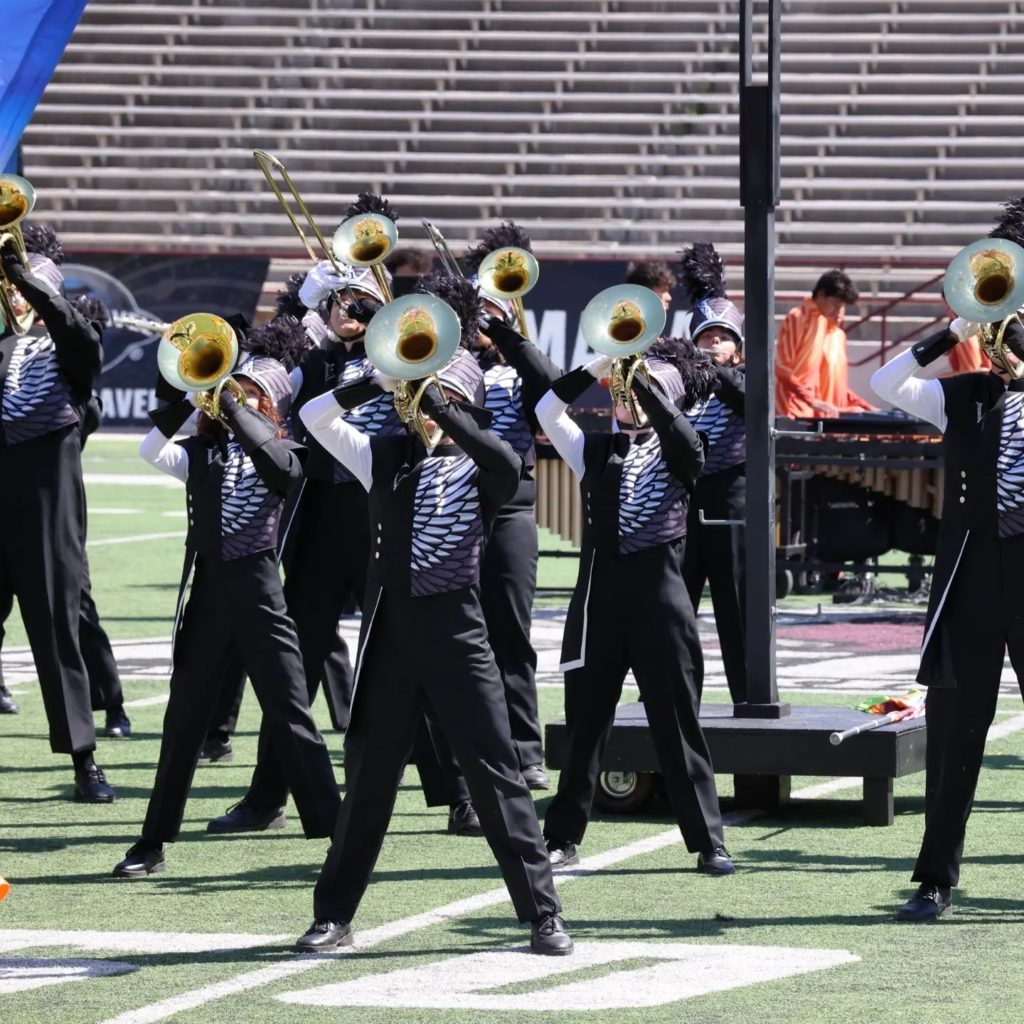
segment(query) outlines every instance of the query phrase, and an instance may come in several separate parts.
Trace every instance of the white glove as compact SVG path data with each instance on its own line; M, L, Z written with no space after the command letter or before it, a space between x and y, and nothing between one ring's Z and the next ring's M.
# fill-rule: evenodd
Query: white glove
M373 382L384 391L388 393L394 393L401 382L397 379L375 371L372 377Z
M329 261L322 261L309 271L298 292L298 299L309 309L316 309L331 292L341 287L343 282Z
M980 325L961 317L958 317L950 323L949 328L959 339L962 342L968 338L978 333L980 329Z
M592 359L583 365L583 369L592 375L595 379L600 380L608 375L613 365L614 361L612 357L601 355Z

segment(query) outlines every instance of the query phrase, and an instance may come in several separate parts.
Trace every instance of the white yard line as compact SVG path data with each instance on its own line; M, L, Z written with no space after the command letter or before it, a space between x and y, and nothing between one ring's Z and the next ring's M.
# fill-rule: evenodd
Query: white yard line
M166 532L127 536L88 541L87 548L168 539L181 539L186 537L186 531Z
M357 933L356 945L341 953L300 956L238 975L234 978L170 997L107 1020L101 1024L151 1024L226 997L239 994L305 973L349 953L364 950L426 928L509 901L508 891L503 887L450 903L444 906ZM682 837L676 827L648 837L586 858L574 870L555 873L555 884L559 886L632 858L648 854L680 842ZM795 791L790 795L798 799L813 799L861 786L860 777L835 779ZM1024 728L1024 713L989 730L988 740L1000 739ZM725 824L736 825L761 816L760 811L747 811L724 815Z
M174 488L181 488L182 484L179 480L156 471L152 473L140 474L133 474L84 472L83 478L86 485L113 485L152 486Z

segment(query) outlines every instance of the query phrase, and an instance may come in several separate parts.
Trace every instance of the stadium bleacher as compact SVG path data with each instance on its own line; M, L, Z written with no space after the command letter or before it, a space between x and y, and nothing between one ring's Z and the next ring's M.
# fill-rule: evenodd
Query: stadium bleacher
M724 0L448 0L309 0L301 4L228 0L91 0L25 137L25 171L40 193L39 210L75 248L270 252L276 280L302 262L288 224L250 156L252 147L266 148L283 158L319 221L332 228L355 191L384 191L403 214L403 243L423 240L419 216L434 218L456 246L476 237L482 225L512 216L530 231L541 254L582 256L668 256L694 237L710 238L733 260L743 252L737 182L736 5ZM886 302L922 282L963 243L987 231L996 203L1020 187L1015 149L1024 135L1024 4L1011 0L787 0L782 21L782 204L778 212L779 312L803 294L825 259L841 260L861 283L868 305ZM936 307L928 291L891 312L894 328Z

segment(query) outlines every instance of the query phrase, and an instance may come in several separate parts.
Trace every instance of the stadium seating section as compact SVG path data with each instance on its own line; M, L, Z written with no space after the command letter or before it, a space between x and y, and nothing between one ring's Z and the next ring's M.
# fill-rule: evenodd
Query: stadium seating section
M333 228L354 192L367 188L386 193L404 215L403 241L423 240L418 217L428 215L458 244L477 236L481 226L510 216L528 227L542 253L574 256L669 255L693 238L711 238L732 259L743 252L737 181L737 4L731 0L252 0L91 0L25 138L25 171L40 191L40 209L75 247L258 251L274 253L277 278L299 263L297 242L250 156L255 146L281 155L324 229ZM957 247L986 231L998 202L1019 186L1017 145L1024 136L1024 4L1004 0L787 0L783 3L782 204L778 212L779 311L792 304L827 259L843 260L876 306L933 276ZM894 311L894 320L920 320L935 289Z

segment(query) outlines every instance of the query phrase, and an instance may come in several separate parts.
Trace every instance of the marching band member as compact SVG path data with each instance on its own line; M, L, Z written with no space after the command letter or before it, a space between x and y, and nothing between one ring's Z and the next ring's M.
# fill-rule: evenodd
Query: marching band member
M171 439L193 411L185 398L150 414L156 424L139 449L146 461L183 482L188 490L190 516L185 575L194 564L194 577L174 647L174 662L158 767L141 838L112 872L119 878L137 879L165 869L164 843L174 840L179 831L198 756L214 709L211 698L219 691L226 654L234 646L253 685L299 811L307 838L329 836L338 812L339 799L328 752L312 718L295 627L287 613L276 557L278 527L285 496L301 479L304 448L281 437L281 425L291 399L290 374L277 359L249 353L232 374L247 396L243 405L225 388L220 402L225 425L201 413L196 434L176 444Z
M368 379L374 372L366 357L364 343L367 325L385 300L370 269L353 268L343 281L327 261L310 270L298 292L299 302L312 310L324 309L326 316L326 345L309 351L296 372L298 388L292 420L296 434L310 450L286 563L285 599L297 630L311 704L323 679L334 725L342 731L348 727L354 673L348 649L338 630L339 618L352 605L362 607L370 549L370 532L366 493L350 472L335 460L304 427L299 414L306 402L341 385ZM271 736L262 728L257 762L247 794L238 804L208 824L209 831L219 833L259 830L283 825L288 778ZM379 396L346 414L370 435L404 434L404 427L389 396ZM348 304L343 286L358 300L359 309Z
M672 292L678 280L666 263L659 261L649 261L647 262L633 262L628 265L625 279L625 283L646 287L655 292L661 300L666 312L670 309L672 302Z
M747 701L744 595L744 526L705 525L699 520L702 511L706 520L744 520L745 512L745 376L742 367L743 317L726 296L723 262L711 243L699 241L682 253L682 278L692 306L689 328L691 343L712 354L715 377L714 391L707 400L685 410L692 428L707 439L704 465L689 503L682 574L695 612L699 609L704 586L709 583L724 669L733 704Z
M103 361L99 332L62 296L63 276L52 260L38 254L28 256L32 269L26 269L13 243L0 250L4 273L17 295L12 295L17 316L31 307L46 327L21 336L5 321L0 338L0 473L5 497L0 506L0 608L17 597L32 649L47 714L51 751L71 755L75 774L75 800L93 803L111 803L117 796L94 759L95 739L88 678L79 643L80 600L84 569L83 496L80 425Z
M481 572L481 598L491 645L505 688L512 734L525 780L532 790L547 790L551 784L543 768L543 747L535 678L537 658L529 635L537 583L538 537L534 508L536 500L535 404L562 372L532 346L524 347L524 339L510 326L516 322L511 303L480 294L488 322L470 343L484 374L484 408L493 414L492 430L510 445L523 462L523 473L515 495L495 516L485 548ZM475 273L489 253L512 246L531 251L530 237L512 221L485 232L481 241L465 258L467 272Z
M921 922L948 916L952 911L952 890L958 883L966 831L989 728L995 714L1006 648L1019 681L1024 677L1024 645L1019 610L1024 599L1024 487L1024 329L1016 316L1006 321L1004 345L984 345L993 368L991 373L967 373L938 380L921 379L918 373L979 331L979 325L958 317L947 328L910 347L874 373L870 384L878 396L913 416L935 424L942 432L946 489L917 682L928 686L925 832L912 878L920 888L897 912L904 921ZM1010 200L993 237L1024 244L1024 198Z
M701 400L710 384L710 374L703 360L685 368L691 386L685 387L678 368L650 358L650 382L638 373L632 388L646 421L636 423L629 409L614 403L613 433L584 433L568 415L568 405L611 369L612 361L602 355L559 379L537 405L538 421L580 482L585 519L578 580L567 615L562 651L569 750L556 795L547 811L543 828L552 865L560 867L578 863L577 847L586 829L599 772L600 759L627 672L632 668L643 700L667 792L688 850L698 853L697 870L718 876L735 870L725 847L713 771L698 717L703 665L694 612L681 574L688 497L702 469L704 457L700 440L674 402ZM648 351L671 359L674 342Z
M367 886L391 816L400 778L414 741L423 700L428 702L462 766L479 820L504 877L519 919L531 922L533 952L556 955L571 952L533 804L511 738L503 684L488 643L478 584L484 539L495 514L514 496L520 477L520 459L485 427L492 417L467 403L480 385L480 372L472 358L456 356L437 375L443 394L431 384L422 402L426 430L441 427L446 437L429 450L418 436L369 436L341 410L358 406L396 383L378 375L375 384L348 385L308 402L299 415L316 439L342 463L368 493L373 550L359 648L356 695L345 743L346 793L332 845L315 890L313 924L296 945L304 952L330 951L352 942L351 922Z

